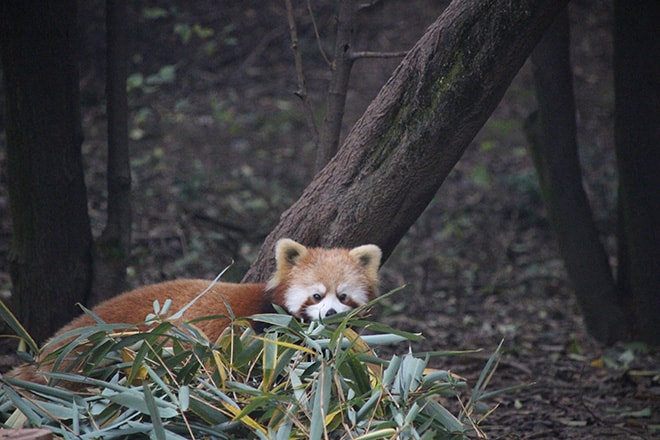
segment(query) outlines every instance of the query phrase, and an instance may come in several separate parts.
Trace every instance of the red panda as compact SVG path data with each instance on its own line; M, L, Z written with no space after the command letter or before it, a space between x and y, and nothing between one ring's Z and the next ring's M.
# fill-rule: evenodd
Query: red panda
M217 319L200 320L195 324L211 341L215 341L230 322L228 306L235 317L243 317L273 311L273 304L280 306L293 316L308 321L317 320L364 305L378 295L378 270L381 258L381 249L375 245L365 245L349 249L334 249L308 248L290 239L280 239L276 245L276 270L267 284L213 283L209 280L193 279L183 279L145 286L122 294L101 303L92 309L93 313L107 323L124 323L142 328L148 314L153 312L155 299L162 305L168 299L172 301L171 309L174 313L194 300L182 315L181 320L188 321L207 316L220 315ZM55 344L47 344L35 364L20 366L9 372L7 376L46 384L47 379L39 371L47 370L49 366L37 362L58 348ZM89 315L84 314L73 320L54 335L53 339L71 330L93 325L94 321Z

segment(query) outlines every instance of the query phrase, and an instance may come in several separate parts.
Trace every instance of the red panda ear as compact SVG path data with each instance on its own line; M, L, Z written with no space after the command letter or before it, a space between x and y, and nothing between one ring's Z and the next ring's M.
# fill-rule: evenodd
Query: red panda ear
M278 286L303 255L307 252L307 248L291 239L280 239L276 244L275 250L276 266L276 271L268 282L267 285L267 289L272 289Z
M365 272L370 276L376 277L379 268L382 255L382 251L378 246L371 244L365 245L354 248L349 251L349 255L358 261L360 265L364 268Z
M307 252L307 248L301 244L298 243L293 240L284 238L286 239L281 239L277 242L275 251L276 257L277 269L278 273L283 270L287 272L294 266L296 265L300 257L301 257Z

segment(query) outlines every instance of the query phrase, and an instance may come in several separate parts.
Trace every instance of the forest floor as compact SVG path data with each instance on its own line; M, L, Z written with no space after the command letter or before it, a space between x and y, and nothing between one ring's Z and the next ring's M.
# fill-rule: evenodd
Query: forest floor
M535 106L530 67L524 65L503 100L439 191L434 201L404 238L383 268L384 290L407 285L376 312L378 319L402 330L422 332L426 340L411 347L415 351L482 349L477 354L433 359L434 367L450 369L474 384L490 355L503 340L503 358L490 384L490 390L527 385L485 403L488 409L498 406L480 425L490 439L645 439L660 436L660 353L641 344L598 345L586 332L542 206L533 166L527 152L521 124ZM160 6L131 9L130 127L134 200L134 246L129 276L132 286L179 277L212 277L234 260L227 279L239 280L281 214L300 194L313 175L314 151L302 106L293 93L297 85L285 14L281 3L252 0L214 8L215 2L159 2ZM613 94L611 63L612 6L609 1L584 0L571 3L574 72L584 183L604 243L615 266L616 180L612 134ZM84 150L91 220L97 237L105 221L105 116L103 104L103 26L102 1L82 4L84 45L82 71ZM446 1L412 0L408 2L379 2L359 14L355 45L358 50L398 51L410 48L440 12ZM354 67L346 114L345 134L398 64L397 58L359 61ZM322 119L322 103L329 76L303 5L299 13L299 29L308 85L318 120ZM0 182L0 280L9 285L6 264L10 225L4 173ZM332 8L328 2L313 2L324 50L331 50Z

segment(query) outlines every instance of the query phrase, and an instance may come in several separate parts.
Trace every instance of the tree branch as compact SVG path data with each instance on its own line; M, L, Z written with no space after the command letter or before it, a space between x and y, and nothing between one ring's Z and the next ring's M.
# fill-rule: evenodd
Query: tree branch
M349 52L349 58L353 61L363 58L401 58L405 56L409 51L388 52L366 51L361 51L357 52Z

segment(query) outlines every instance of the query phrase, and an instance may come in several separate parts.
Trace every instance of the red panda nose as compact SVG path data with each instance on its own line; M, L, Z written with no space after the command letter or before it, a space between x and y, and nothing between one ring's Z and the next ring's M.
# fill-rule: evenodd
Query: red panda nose
M337 313L335 309L332 308L328 310L325 315L327 317L333 315Z

